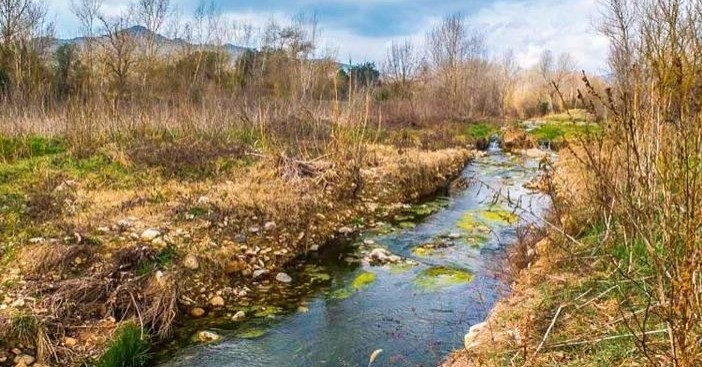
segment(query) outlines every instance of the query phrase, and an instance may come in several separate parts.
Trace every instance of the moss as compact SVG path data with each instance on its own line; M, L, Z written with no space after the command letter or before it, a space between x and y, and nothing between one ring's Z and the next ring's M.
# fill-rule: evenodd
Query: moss
M108 344L108 348L96 364L97 367L139 367L146 366L150 360L150 356L149 352L150 346L149 340L139 327L133 323L127 323L119 328Z
M432 291L456 285L465 284L471 282L473 278L473 274L467 271L455 268L440 266L428 268L420 272L414 281L415 285L420 289L426 291Z
M367 287L375 281L377 277L376 274L369 272L365 272L360 274L353 280L352 285L351 285L353 289L358 290L359 290L363 289Z

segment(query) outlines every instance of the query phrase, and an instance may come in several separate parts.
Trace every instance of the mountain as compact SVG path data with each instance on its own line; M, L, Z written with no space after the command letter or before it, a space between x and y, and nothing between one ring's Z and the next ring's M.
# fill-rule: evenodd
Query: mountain
M172 39L154 32L143 26L139 25L135 25L122 31L128 33L138 40L144 40L151 37L159 47L162 53L167 54L174 52L188 45L196 49L212 49L220 47L227 51L231 56L233 60L236 59L249 49L245 47L235 45L228 43L221 46L210 44L188 44L188 42L180 38ZM56 48L64 45L71 44L81 47L91 38L85 37L76 37L78 38L64 39L57 38L52 40L51 51L55 51ZM93 37L96 42L107 39L105 35Z

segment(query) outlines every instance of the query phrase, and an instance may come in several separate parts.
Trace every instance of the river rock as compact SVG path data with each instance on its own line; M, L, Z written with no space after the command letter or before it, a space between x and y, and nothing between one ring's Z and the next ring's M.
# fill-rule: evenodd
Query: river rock
M194 307L189 312L192 317L199 318L205 315L205 310L199 307Z
M241 321L245 319L246 317L246 315L244 311L238 311L231 317L232 321Z
M141 241L150 242L152 241L161 235L161 234L158 230L154 229L145 229L140 236Z
M398 263L402 260L399 256L392 254L388 251L382 248L376 248L371 251L367 259L370 264L377 265L381 265L394 263Z
M226 304L225 303L224 299L220 296L215 296L211 298L209 302L211 306L216 307L222 307Z
M198 257L192 254L188 254L184 259L183 262L183 266L188 269L193 270L197 270L199 267L199 262Z
M269 271L265 269L260 269L253 271L253 275L252 273L254 279L258 278L268 273Z
M317 252L319 249L319 245L315 244L310 246L310 251Z
M273 221L269 221L271 222L266 222L264 225L264 230L266 231L270 231L275 230L277 226L275 222Z
M292 278L287 274L283 272L281 272L276 275L276 280L283 283L288 283L292 282Z
M338 233L347 236L353 233L354 231L351 227L345 226L340 228L339 227Z
M450 233L448 236L449 239L457 239L461 238L461 234L460 233L452 232L454 233Z
M488 326L487 322L483 322L478 324L477 324L470 327L469 332L465 335L464 340L464 345L467 350L475 347L479 344L476 341L477 338L484 329Z
M218 334L208 331L199 331L197 335L197 339L201 342L207 343L216 341L222 338Z

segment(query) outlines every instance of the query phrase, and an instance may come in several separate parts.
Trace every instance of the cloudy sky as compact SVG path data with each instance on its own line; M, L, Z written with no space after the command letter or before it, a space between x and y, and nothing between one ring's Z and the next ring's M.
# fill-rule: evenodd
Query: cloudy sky
M283 21L301 13L316 14L321 26L324 48L332 51L340 61L371 61L382 62L389 44L394 40L412 39L418 44L423 43L427 32L446 15L461 12L474 27L485 35L491 54L497 57L507 50L513 50L519 64L525 68L535 64L543 50L550 49L555 53L568 52L578 61L579 67L593 73L602 72L608 48L607 41L594 30L598 15L598 0L314 0L213 0L214 4L226 18L245 22L259 27L271 19ZM70 9L71 0L48 0L49 16L55 22L58 35L62 37L73 37L78 35L78 24ZM170 0L186 20L197 6L200 0ZM130 0L105 0L104 13L115 14L126 7Z

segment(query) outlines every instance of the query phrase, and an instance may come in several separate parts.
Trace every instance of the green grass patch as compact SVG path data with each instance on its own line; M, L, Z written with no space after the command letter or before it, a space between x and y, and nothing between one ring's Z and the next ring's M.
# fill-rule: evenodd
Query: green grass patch
M147 365L151 358L149 351L151 346L148 338L136 324L132 323L127 323L119 328L108 344L108 348L96 364L97 367L142 367Z
M545 123L528 132L537 139L541 141L561 141L565 139L570 139L578 137L588 137L595 136L601 132L601 128L595 124L576 124L565 122L567 123Z
M6 162L21 159L63 153L67 151L67 144L63 140L52 138L35 136L17 137L4 137L0 136L0 157Z
M475 140L486 139L500 130L496 126L486 123L478 123L476 124L472 124L466 127L465 134L469 136Z

